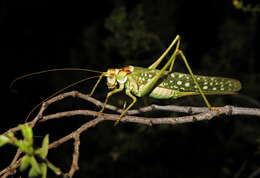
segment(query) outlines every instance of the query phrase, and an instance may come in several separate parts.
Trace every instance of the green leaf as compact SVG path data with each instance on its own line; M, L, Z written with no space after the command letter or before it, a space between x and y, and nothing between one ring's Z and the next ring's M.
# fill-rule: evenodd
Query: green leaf
M6 144L10 142L9 138L3 135L0 135L0 147L1 147Z
M51 162L47 161L47 165L49 169L50 169L57 175L61 175L62 173L62 172L58 167L54 166Z
M29 172L29 177L33 177L37 176L41 174L41 170L39 165L34 156L31 156L31 168Z
M46 178L47 176L47 165L45 163L41 163L40 166L42 177L42 178Z
M48 151L49 140L49 136L47 135L46 135L43 140L42 143L42 147L36 150L35 153L37 155L43 159L45 159L47 157Z
M29 146L27 141L19 140L18 139L15 143L16 146L20 148L22 152L27 152L28 148L28 146Z
M26 141L27 140L32 146L33 142L33 133L32 128L25 124L23 125L21 125L19 126L21 130L22 134Z
M32 167L31 168L29 172L29 177L35 177L40 175L40 174L36 168Z
M49 135L47 134L44 138L42 144L42 151L41 156L44 160L47 156L48 152L49 139Z
M31 156L25 155L21 160L20 168L19 168L21 172L22 172L28 168L31 163Z
M23 140L19 140L15 142L15 145L20 148L21 151L27 154L32 154L33 152L33 148L31 144L27 141Z

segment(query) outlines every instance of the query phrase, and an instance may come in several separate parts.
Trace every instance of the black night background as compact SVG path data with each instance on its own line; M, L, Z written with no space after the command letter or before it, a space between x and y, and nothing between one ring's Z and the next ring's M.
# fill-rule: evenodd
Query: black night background
M15 83L12 90L8 87L15 78L25 74L54 68L75 67L104 71L110 68L114 68L130 65L146 67L156 60L178 33L182 37L181 46L195 74L229 77L241 80L242 88L239 95L229 96L208 96L209 100L213 106L231 105L245 107L260 107L260 73L259 69L260 49L260 9L246 10L236 8L233 0L210 0L206 1L172 0L133 0L129 1L117 0L89 1L59 1L37 0L18 1L2 0L0 7L1 74L2 78L1 85L1 120L0 133L23 123L30 110L55 91L81 79L97 75L91 72L69 71L52 72L26 78ZM74 177L82 177L96 178L101 177L122 178L143 177L156 178L161 177L188 178L239 178L248 177L260 167L260 121L258 116L220 116L209 121L197 122L175 126L167 125L148 126L130 123L122 123L115 127L111 121L104 122L84 132L81 136L79 168ZM55 141L76 129L92 117L87 118L83 117L70 117L44 123L34 128L35 142L39 144L45 134L50 133L50 141ZM74 143L70 141L50 151L47 159L66 172L70 167ZM174 100L160 101L146 97L140 98L135 108L146 106L152 103L164 105L169 104L199 106L205 106L200 96L191 96ZM45 114L80 108L84 109L99 110L96 106L78 99L72 98L53 104ZM0 170L4 169L11 161L16 149L9 145L0 148ZM89 93L96 82L94 78L65 91L75 90L85 93ZM108 90L104 79L93 96L103 102ZM129 101L124 94L119 94L111 98L109 103L123 108L124 100ZM180 116L180 113L154 112L143 115L149 117ZM177 60L174 70L187 73L182 60ZM259 7L256 1L246 1L244 6ZM56 177L52 172L48 170L48 177ZM19 170L13 177L20 176ZM37 114L37 109L33 114Z

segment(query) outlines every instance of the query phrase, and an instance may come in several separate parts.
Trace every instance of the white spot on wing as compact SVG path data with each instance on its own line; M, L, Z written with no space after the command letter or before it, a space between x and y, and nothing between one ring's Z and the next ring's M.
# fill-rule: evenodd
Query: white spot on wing
M203 89L206 89L204 90L208 89L208 86L203 86Z
M172 72L171 77L175 78L175 74L173 73Z
M177 84L177 85L181 85L182 83L182 81L178 81Z
M190 85L189 81L188 83L187 81L185 84L185 87L189 87Z
M183 76L183 74L179 74L179 78L182 78Z

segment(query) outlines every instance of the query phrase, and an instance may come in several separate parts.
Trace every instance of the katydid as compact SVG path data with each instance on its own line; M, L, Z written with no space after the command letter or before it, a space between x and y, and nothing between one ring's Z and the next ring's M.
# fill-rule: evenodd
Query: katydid
M107 87L113 91L108 92L102 108L99 112L102 113L110 97L116 93L125 90L125 94L131 98L132 102L125 108L123 110L114 125L118 124L121 119L127 112L137 101L137 97L142 97L146 95L156 99L176 99L184 96L197 95L201 95L206 105L209 109L213 109L205 95L215 95L234 94L241 89L241 84L238 80L229 78L197 75L194 75L183 52L179 49L180 43L180 37L178 34L170 45L156 61L147 68L132 66L128 66L121 68L108 69L106 72L101 72L93 70L73 68L54 69L32 73L19 77L12 82L11 86L18 80L32 75L45 73L45 72L65 70L75 70L88 71L97 73L101 73L98 80L91 91L89 96L93 95L93 93L103 77L107 77ZM180 56L188 70L189 74L173 72L173 67L177 56ZM170 58L162 68L158 70L158 66L169 52L175 45L175 49ZM66 87L53 94L43 101L45 101L68 88L92 78L98 77L96 76L81 80ZM34 108L27 117L27 120L30 115L42 102Z
M121 68L113 69L109 69L101 74L97 82L89 95L91 96L94 92L98 84L104 76L107 77L107 87L112 90L107 95L100 113L102 113L109 98L114 94L125 90L125 94L133 100L123 111L115 123L115 125L118 124L121 119L136 102L138 97L142 97L146 95L158 99L176 99L180 97L192 95L201 95L208 108L213 110L205 95L212 94L220 95L225 94L233 94L241 89L241 83L237 80L228 78L194 75L183 52L179 49L180 41L180 37L178 34L170 45L158 59L151 65L147 68L128 66ZM173 72L173 67L177 56L180 56L188 70L189 74ZM157 69L158 66L173 47L175 45L176 45L175 49L169 60L166 63L161 69Z

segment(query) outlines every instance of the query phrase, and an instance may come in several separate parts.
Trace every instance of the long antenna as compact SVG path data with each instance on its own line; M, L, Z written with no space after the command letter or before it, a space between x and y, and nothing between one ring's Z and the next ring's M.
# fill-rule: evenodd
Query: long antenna
M67 89L72 87L83 82L87 81L87 80L99 77L99 75L95 76L94 76L86 78L83 79L68 85L69 86L63 87L65 88L60 89L46 98L34 107L29 113L26 118L25 122L27 122L27 121L35 110L44 102L48 100L58 94L62 92Z
M56 69L42 70L44 71L35 72L23 75L14 79L10 84L9 87L11 91L15 92L17 91L13 89L13 85L19 80L35 75L37 75L50 72L61 71L84 71L98 73L102 73L102 72L94 70L87 69L77 68L54 68Z

